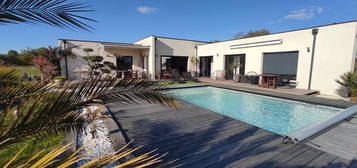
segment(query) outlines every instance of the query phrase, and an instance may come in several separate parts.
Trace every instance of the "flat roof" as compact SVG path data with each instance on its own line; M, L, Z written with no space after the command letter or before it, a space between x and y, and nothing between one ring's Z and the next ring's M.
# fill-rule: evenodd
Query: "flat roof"
M206 41L194 40L186 39L178 38L166 37L158 36L154 36L157 38L170 39L177 40L188 41L199 42L206 43L210 43Z
M197 42L208 43L210 43L206 41L194 40L190 39L178 38L169 37L159 36L154 35L151 35L147 36L136 41L134 43L147 38L152 36L156 38L171 39L175 40L190 41Z
M72 41L76 41L89 42L104 43L117 43L119 42L113 42L103 41L89 40L83 40L73 39L69 39L59 38L58 40L64 41L62 40ZM121 44L132 44L130 43L119 43Z
M149 46L144 46L139 44L127 43L123 43L109 42L100 42L101 45L108 46L128 46L143 47L147 47Z
M206 43L208 44L201 44L199 45L204 45L218 43L230 41L238 40L240 39L235 39L225 40L217 42L211 42L196 40L187 39L179 38L167 37L151 35L149 36L144 37L146 38L142 38L139 40L135 41L132 43L128 43L110 42L102 41L84 40L66 39L57 39L59 40L78 41L88 42L105 43L120 44L118 45L127 44L133 44L136 42L149 37L152 36L153 36L156 38L170 39L177 40L189 41ZM291 30L279 32L273 33L266 35L262 35L265 36L291 32L305 30L322 27L331 26L340 24L344 24L348 23L357 22L357 20L353 20L351 21L339 22L328 24L315 26L304 28ZM246 38L243 39L254 38L256 37L254 37L250 37ZM259 37L263 37L261 36L256 36Z
M286 33L298 31L311 29L323 27L336 25L349 23L356 22L357 22L357 20L354 20L350 21L340 22L328 24L315 26L304 28L297 29L285 31L280 32L272 33L265 35L257 36L253 37L249 37L245 38L237 39L223 40L223 41L208 43L211 44L220 43L225 42L238 40L245 39L260 37L272 35ZM200 45L199 46L205 45L209 45L207 44L202 44Z

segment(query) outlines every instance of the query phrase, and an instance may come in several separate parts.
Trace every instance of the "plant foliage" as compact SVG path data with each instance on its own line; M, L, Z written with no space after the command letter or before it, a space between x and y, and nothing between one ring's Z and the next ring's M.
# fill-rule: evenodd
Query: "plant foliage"
M109 164L114 163L113 168L118 168L131 167L142 168L154 165L162 161L163 155L154 154L154 150L134 157L130 159L126 159L141 147L128 149L129 143L114 153L103 156L90 160L84 164L79 167L86 168L103 167ZM86 159L82 156L84 156L85 152L81 152L82 148L75 151L68 157L60 160L56 159L61 156L60 155L69 150L71 144L69 144L64 146L56 148L42 156L43 151L36 153L30 158L21 165L16 165L17 168L24 167L39 168L48 167L65 168L72 167L80 161ZM18 157L24 150L26 146L19 151L18 151L16 155L3 166L3 168L7 168L14 167ZM163 167L169 165L174 161L159 165L159 167ZM115 164L118 160L122 161L118 164Z
M81 3L73 2L68 1L70 0L0 0L0 24L25 23L42 23L61 28L77 28L85 30L94 29L87 24L83 21L95 21L89 18L78 15L77 13L89 12L88 6Z
M0 67L0 143L0 149L15 143L24 141L32 137L43 138L64 134L74 130L78 130L93 119L80 114L80 109L97 104L103 104L113 102L128 104L140 102L146 102L165 105L171 107L178 108L179 104L173 97L161 93L155 90L163 88L154 84L155 82L139 79L120 79L102 80L101 76L91 79L79 82L69 82L62 88L58 88L54 85L47 84L36 82L23 81L14 73L14 69L6 67Z
M356 95L357 93L357 72L348 72L341 75L339 80L336 80L337 83L346 88L347 88L348 94L348 96Z

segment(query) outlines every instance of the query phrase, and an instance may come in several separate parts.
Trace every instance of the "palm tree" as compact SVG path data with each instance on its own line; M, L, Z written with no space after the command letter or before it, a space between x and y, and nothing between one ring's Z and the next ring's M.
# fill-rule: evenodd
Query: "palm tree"
M44 138L67 133L71 131L81 129L84 125L92 120L92 118L86 118L78 111L82 108L97 104L103 104L113 102L128 104L140 102L146 102L165 105L169 107L178 108L179 104L175 98L157 91L157 89L161 89L162 86L155 85L156 82L139 79L120 79L102 80L102 76L85 81L77 83L70 82L62 88L52 85L37 82L23 81L14 73L14 69L6 67L0 67L0 143L0 149L4 148L12 144L24 141L34 137L40 138Z
M92 11L85 5L81 3L73 2L69 2L69 0L0 0L0 24L26 23L42 23L61 28L78 28L83 30L87 30L94 29L90 26L83 22L86 21L95 21L95 20L85 17L76 14L80 13Z

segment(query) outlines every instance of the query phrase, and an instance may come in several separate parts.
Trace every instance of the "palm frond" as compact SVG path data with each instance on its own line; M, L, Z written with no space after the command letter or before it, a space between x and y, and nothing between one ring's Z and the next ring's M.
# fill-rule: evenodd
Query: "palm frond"
M162 157L166 155L154 154L155 150L147 153L142 154L138 156L135 156L129 160L125 159L128 156L132 154L139 149L139 147L135 148L129 148L129 143L117 151L113 153L90 160L86 163L81 166L81 168L98 167L102 167L109 164L113 163L117 163L117 164L113 166L114 168L129 167L136 167L141 168L148 167L163 161ZM56 148L43 156L40 156L39 153L36 153L23 164L17 167L30 167L34 168L47 167L66 168L71 167L83 159L83 153L79 152L84 148L82 147L75 151L68 157L62 160L56 160L59 156L69 149L71 144L69 144L64 146ZM20 150L16 155L3 166L6 167L11 167L15 163L17 158L23 151L26 147L26 146ZM164 164L169 166L173 162L168 162ZM118 160L122 160L119 164L117 162Z
M76 83L70 82L63 88L58 88L52 85L47 85L36 82L23 81L15 85L8 85L5 87L0 87L0 141L8 140L0 145L0 149L12 144L26 140L32 137L45 138L62 134L81 129L86 123L91 122L92 118L89 118L81 113L81 109L94 105L103 104L114 102L125 104L144 102L159 104L174 108L179 108L179 104L175 98L157 91L163 87L155 85L155 82L141 79L122 79L103 80L105 77L100 76L93 79ZM9 79L22 81L19 79L13 75L11 70L2 67L5 71L0 71L0 84Z
M0 66L0 104L4 105L5 104L10 105L15 102L20 102L17 100L27 98L47 91L53 89L53 85L50 85L43 83L27 81L21 79L20 76L15 73L15 69L10 67Z
M85 30L89 30L94 28L83 22L88 21L95 21L95 20L75 14L78 13L89 12L88 6L81 3L74 2L70 2L67 0L0 0L0 24L19 23L42 23L57 27L64 28L77 28Z

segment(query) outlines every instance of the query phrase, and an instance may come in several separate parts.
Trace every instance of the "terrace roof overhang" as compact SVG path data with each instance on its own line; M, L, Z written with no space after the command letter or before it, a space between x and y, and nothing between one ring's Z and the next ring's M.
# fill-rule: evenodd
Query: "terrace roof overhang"
M137 44L127 43L101 43L100 42L99 47L104 47L104 49L150 49L150 46L145 46Z

